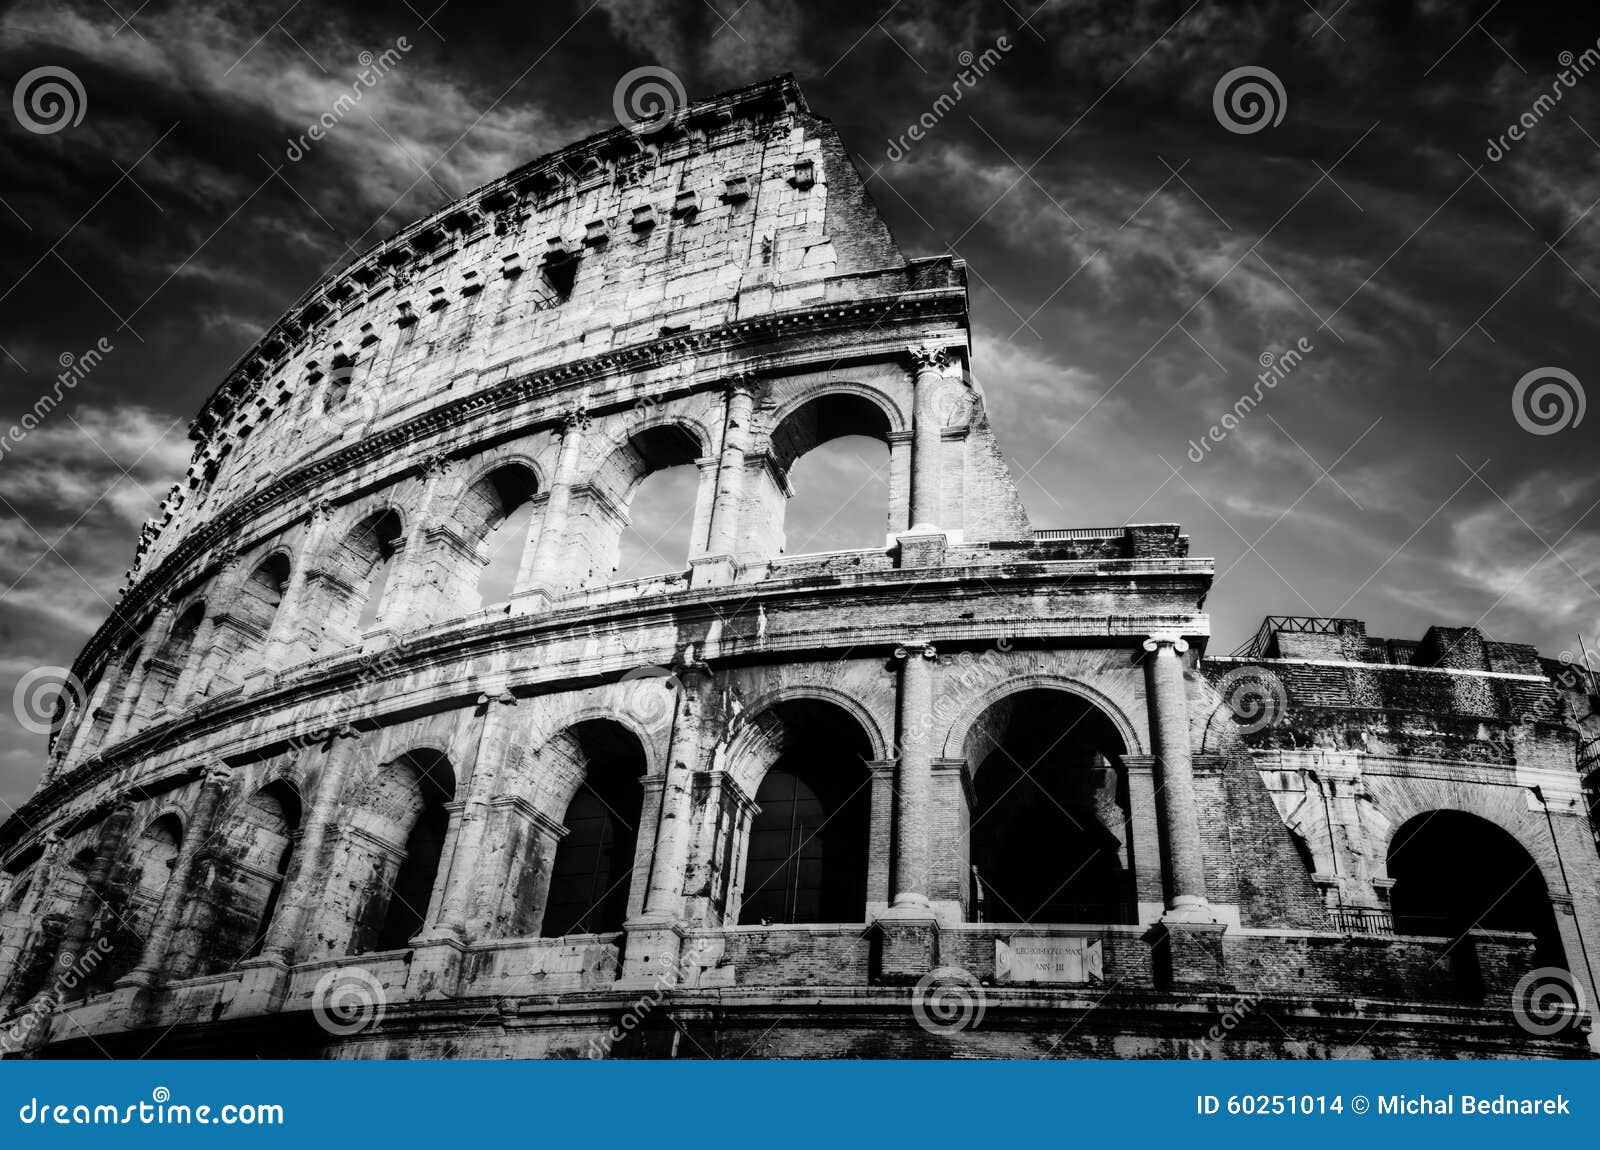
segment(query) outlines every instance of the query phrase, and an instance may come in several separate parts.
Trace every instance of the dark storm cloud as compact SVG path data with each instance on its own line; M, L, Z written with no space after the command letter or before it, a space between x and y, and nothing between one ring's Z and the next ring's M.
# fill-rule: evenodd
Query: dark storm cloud
M0 693L34 665L66 663L115 597L141 521L187 462L186 420L263 327L324 272L403 224L522 161L611 124L615 80L640 64L671 67L692 96L794 70L816 110L835 119L904 247L920 255L954 249L972 269L977 376L1038 526L1180 520L1222 574L1210 603L1222 648L1246 637L1264 611L1367 616L1374 632L1414 636L1432 622L1467 623L1559 653L1596 629L1600 560L1593 422L1550 437L1526 433L1511 416L1512 386L1534 368L1565 366L1593 390L1600 277L1600 71L1580 77L1495 160L1490 147L1600 35L1600 19L1573 6L1379 2L1268 3L1096 0L1013 3L580 0L576 3L117 4L30 2L0 15L0 72L8 87L41 64L71 68L89 95L83 122L53 135L33 135L0 108L0 431L33 408L68 355L108 338L116 347L0 465ZM1245 64L1272 70L1288 98L1281 123L1246 136L1219 125L1211 99L1219 77ZM1189 451L1256 386L1261 359L1305 339L1314 348L1195 464ZM15 803L37 778L43 741L11 725L0 707L0 798ZM293 148L387 48L395 63L309 147ZM996 55L970 88L957 77L986 48ZM920 142L891 143L932 119Z

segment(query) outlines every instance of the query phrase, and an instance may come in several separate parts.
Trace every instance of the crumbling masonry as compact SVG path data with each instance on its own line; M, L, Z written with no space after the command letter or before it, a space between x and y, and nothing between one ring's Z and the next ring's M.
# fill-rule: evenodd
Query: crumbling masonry
M0 830L0 1028L9 1053L199 1056L1583 1056L1591 1049L1586 1010L1540 1013L1532 972L1590 1006L1600 945L1600 873L1583 782L1595 769L1592 682L1524 647L1437 627L1418 644L1371 640L1353 620L1273 619L1237 658L1206 655L1211 566L1174 525L1033 530L970 379L966 275L959 259L905 259L833 130L786 77L693 105L656 132L617 128L526 166L405 229L302 297L230 373L194 423L195 463L145 532L123 601L76 661L85 698L59 717L40 789ZM882 443L890 476L881 547L788 555L784 527L796 460L844 435ZM689 548L676 574L612 582L633 494L652 473L682 464L699 469ZM484 593L485 565L510 530L521 558L510 590ZM363 993L362 1010L327 1001L339 986Z

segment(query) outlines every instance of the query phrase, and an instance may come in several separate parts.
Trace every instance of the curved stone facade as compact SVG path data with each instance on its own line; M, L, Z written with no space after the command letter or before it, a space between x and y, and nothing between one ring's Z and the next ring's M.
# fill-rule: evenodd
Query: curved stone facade
M1290 688L1273 725L1243 721L1224 662L1203 662L1211 569L1174 525L1038 531L1029 524L970 378L966 283L960 260L904 258L831 127L785 78L698 103L652 135L618 128L528 165L401 232L314 288L237 365L194 422L195 462L145 531L122 603L77 659L86 703L59 718L41 788L0 832L0 1001L13 1052L435 1056L1518 1054L1582 1054L1581 1029L1536 1035L1514 1022L1513 987L1552 941L1530 929L1397 935L1384 872L1392 833L1420 810L1470 811L1504 829L1537 860L1568 955L1596 945L1597 859L1552 676L1539 664L1428 669L1451 686L1422 706L1398 698L1423 671L1361 652L1371 697L1327 705L1326 660L1262 650L1249 667ZM786 554L784 520L794 462L822 443L859 434L885 444L890 469L882 546L816 555ZM634 492L651 473L687 463L699 469L689 546L678 573L621 584L611 580ZM1390 710L1478 731L1417 756L1350 732ZM493 544L524 522L512 587L486 603L480 585ZM1492 740L1531 705L1550 706L1526 741Z

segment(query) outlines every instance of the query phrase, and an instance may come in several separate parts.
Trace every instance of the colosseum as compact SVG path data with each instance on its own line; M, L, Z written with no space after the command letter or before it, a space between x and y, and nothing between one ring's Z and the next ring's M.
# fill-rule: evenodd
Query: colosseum
M1372 638L1356 619L1272 617L1232 656L1207 652L1212 566L1174 523L1039 529L1030 524L971 377L966 269L958 258L905 258L835 132L785 76L592 137L524 166L399 232L308 291L234 367L193 422L194 462L144 532L121 604L76 658L82 694L59 712L39 789L0 829L0 1038L8 1056L413 1058L1062 1057L1590 1057L1600 938L1600 867L1590 815L1600 751L1584 672L1469 628L1431 627L1418 641ZM890 476L881 544L861 550L790 554L784 528L793 467L814 447L856 435L885 445ZM695 467L692 539L671 575L613 579L635 492L654 472ZM511 536L515 576L489 586L490 552Z

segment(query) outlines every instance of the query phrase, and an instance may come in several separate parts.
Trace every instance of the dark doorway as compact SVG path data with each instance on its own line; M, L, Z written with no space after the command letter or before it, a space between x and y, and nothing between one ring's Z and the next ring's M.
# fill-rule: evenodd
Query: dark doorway
M773 736L781 740L782 752L763 778L755 798L759 811L752 822L739 920L743 924L832 922L852 923L866 920L866 858L870 813L870 776L864 764L871 752L869 740L856 722L827 702L801 701L779 705L773 710L781 725Z
M621 930L626 919L643 795L644 753L636 737L616 724L601 721L581 724L569 732L587 763L586 778L570 802L564 820L568 832L557 847L541 931L543 938L582 933L609 933Z
M997 702L981 719L968 756L976 768L972 845L978 912L984 921L1035 923L1122 923L1134 921L1133 880L1129 844L1126 775L1120 764L1122 742L1110 720L1094 706L1063 691L1029 690Z

